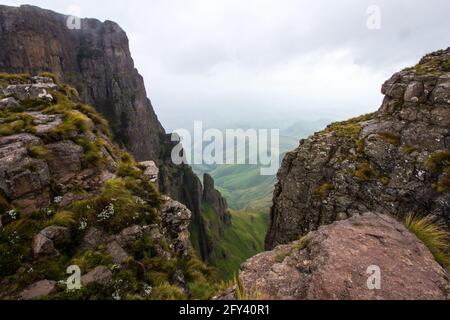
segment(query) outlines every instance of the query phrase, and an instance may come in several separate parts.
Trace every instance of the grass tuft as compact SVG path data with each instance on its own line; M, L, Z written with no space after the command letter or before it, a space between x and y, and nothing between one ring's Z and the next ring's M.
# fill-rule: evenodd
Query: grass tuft
M436 222L436 218L434 216L418 217L411 214L406 217L405 222L406 227L422 241L429 249L439 264L446 268L450 268L450 258L449 254L450 246L450 235L446 228L442 223Z

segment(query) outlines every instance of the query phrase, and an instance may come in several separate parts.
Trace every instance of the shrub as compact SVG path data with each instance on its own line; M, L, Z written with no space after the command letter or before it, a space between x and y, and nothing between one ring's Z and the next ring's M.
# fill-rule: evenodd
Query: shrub
M168 283L164 283L153 288L151 297L155 300L184 300L187 298L186 296L181 289L175 286Z
M47 224L48 225L55 225L67 227L71 227L75 225L76 223L76 219L74 213L67 211L60 211L62 212L57 212Z
M401 140L400 136L397 135L389 132L380 132L382 133L378 133L378 136L384 141L393 145L398 146L401 144Z
M405 222L406 227L420 239L428 248L434 256L437 262L448 269L450 266L450 257L448 253L450 249L450 235L446 228L446 226L441 223L437 222L435 216L417 217L411 214L406 217Z
M50 159L51 157L51 153L45 146L39 145L37 146L29 146L27 147L27 151L30 157L38 159Z
M334 185L328 181L320 186L315 190L315 193L322 197L326 197L333 189L334 191Z
M4 119L4 123L0 125L0 135L5 136L26 132L30 133L34 133L33 117L25 113L17 113L8 117Z
M405 154L411 154L416 151L417 151L417 148L407 145L401 148L401 152Z
M77 144L83 147L84 153L82 157L82 162L84 167L93 166L99 166L105 163L105 159L101 150L103 143L101 139L97 139L93 142L86 138L82 137L83 138L77 138L75 141Z
M437 151L432 154L425 163L425 166L431 171L435 173L438 173L443 167L448 166L450 165L450 151Z
M444 173L437 183L436 187L438 192L449 193L450 191L450 166L448 166L444 171Z
M354 173L354 176L358 178L363 181L367 181L374 178L376 176L376 172L375 171L372 167L369 162L365 162L361 164L360 164L358 168Z

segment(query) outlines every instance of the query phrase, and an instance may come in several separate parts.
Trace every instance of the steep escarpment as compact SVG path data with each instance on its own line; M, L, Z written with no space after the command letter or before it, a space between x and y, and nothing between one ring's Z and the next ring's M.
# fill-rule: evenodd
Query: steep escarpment
M132 156L113 143L108 123L91 107L80 102L76 89L66 85L56 84L51 78L39 76L0 74L0 299L165 299L206 298L215 290L210 281L215 278L213 272L197 259L191 246L188 228L191 221L191 211L182 204L157 191L157 167L153 162L136 163ZM79 269L81 288L75 289L69 286L77 283L67 278Z
M201 234L205 234L201 200L202 196L201 182L188 166L174 166L170 157L173 144L158 120L151 103L147 96L143 80L134 66L125 32L116 23L109 21L101 22L94 19L80 19L80 29L67 28L68 16L26 5L19 7L0 6L0 72L37 74L45 71L55 73L61 81L75 87L80 95L80 100L91 105L107 119L113 131L115 140L129 151L139 161L153 160L159 168L159 189L189 207ZM199 237L203 257L208 257L207 238Z
M382 92L385 96L382 106L377 112L339 123L332 124L324 130L301 142L296 150L287 154L280 169L271 212L271 226L265 242L268 249L297 240L304 235L320 226L371 211L403 217L407 214L422 215L434 215L450 227L448 216L450 209L450 48L427 55L416 66L397 73L383 85Z

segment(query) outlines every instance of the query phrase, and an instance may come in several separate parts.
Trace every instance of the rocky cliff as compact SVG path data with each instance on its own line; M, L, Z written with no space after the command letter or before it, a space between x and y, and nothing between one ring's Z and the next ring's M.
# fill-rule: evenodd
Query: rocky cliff
M113 131L115 141L132 153L138 161L153 160L159 168L159 189L189 207L194 216L194 222L200 230L200 235L206 235L202 215L202 191L201 182L188 166L174 166L170 158L172 143L155 115L151 102L147 97L143 79L135 68L130 52L126 34L116 23L109 21L101 22L94 19L81 19L80 29L68 29L67 24L68 16L31 6L26 5L19 7L0 6L0 72L37 74L46 71L56 74L60 80L76 88L82 101L91 105L107 119ZM208 256L207 241L206 236L199 236L200 245L203 258Z
M382 87L382 92L385 96L382 106L377 112L339 123L332 124L324 130L301 142L296 150L287 154L279 172L271 212L271 225L266 240L266 248L271 249L278 245L293 241L323 225L371 211L402 217L410 213L417 215L434 215L449 226L450 198L450 48L427 55L415 66L394 74Z
M209 281L214 279L212 271L196 259L189 238L188 228L191 221L191 211L182 204L158 192L154 183L157 177L157 166L152 162L136 163L131 155L112 142L109 124L91 107L80 102L76 88L55 83L51 78L39 76L0 74L0 299L164 299L205 298L214 290ZM78 290L67 290L67 279L76 267L80 270L82 288Z

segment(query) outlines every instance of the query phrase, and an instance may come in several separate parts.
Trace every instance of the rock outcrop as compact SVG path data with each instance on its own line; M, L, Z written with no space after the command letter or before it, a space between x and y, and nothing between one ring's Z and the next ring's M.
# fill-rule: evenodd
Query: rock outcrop
M216 190L214 180L209 174L204 174L203 183L203 203L210 206L219 217L220 221L224 224L231 224L231 216L228 210L228 206L226 200L222 196L219 191Z
M35 299L51 297L67 299L108 299L120 297L127 299L157 299L174 293L180 298L193 296L188 289L193 280L207 286L213 276L208 268L196 258L190 240L189 228L192 214L187 207L165 195L160 194L154 184L155 164L138 165L131 156L112 141L108 124L93 108L80 102L78 97L68 93L73 91L66 85L55 84L52 79L22 75L2 74L0 78L0 92L7 98L13 97L18 105L0 111L0 299ZM83 291L75 292L66 291L67 267L76 265L81 269ZM45 95L21 95L22 89L36 85L47 91ZM195 274L187 268L192 265L196 266Z
M239 278L241 294L248 297L262 297L274 299L321 300L436 300L447 299L450 290L448 275L438 263L425 245L396 220L386 215L371 213L367 213L327 226L323 226L307 235L302 239L287 245L278 246L274 250L257 255L242 265ZM234 298L237 291L231 291L221 298Z
M271 225L266 240L266 247L270 249L293 241L323 225L371 211L401 216L411 213L418 215L435 215L450 226L449 215L450 209L450 48L427 55L416 66L397 73L383 85L382 92L385 96L382 106L377 112L339 123L332 124L324 130L301 142L296 150L287 154L279 171L271 212Z
M109 21L101 22L95 19L80 19L80 29L67 27L68 16L33 6L25 5L18 7L0 6L0 41L2 48L0 52L0 72L38 74L42 72L50 72L56 74L61 81L75 87L80 95L80 100L91 105L107 119L113 130L115 139L131 153L139 161L154 161L159 171L159 190L185 205L192 211L194 224L198 225L201 234L205 234L201 203L202 195L201 182L188 165L175 166L171 160L171 151L174 144L161 125L147 96L143 79L135 68L130 52L126 34L116 23ZM20 98L28 97L35 98L36 94L43 94L37 84L26 91L23 85L15 89ZM203 257L208 257L207 239L199 237L199 245ZM15 101L11 98L0 101L0 109L14 107Z

